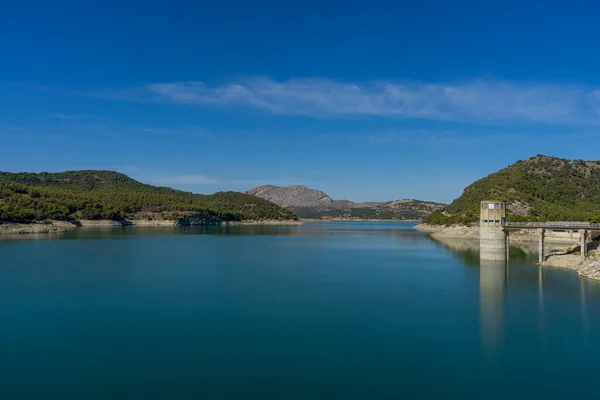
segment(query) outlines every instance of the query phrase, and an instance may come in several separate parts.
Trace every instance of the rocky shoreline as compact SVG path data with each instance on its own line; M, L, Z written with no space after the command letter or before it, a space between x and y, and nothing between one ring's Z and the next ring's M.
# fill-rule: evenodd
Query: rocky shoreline
M415 227L416 230L424 232L431 233L432 237L448 238L452 238L479 239L480 232L478 227L473 227L461 225L446 226L440 225L434 225L422 223Z
M402 219L376 219L354 218L339 218L301 218L301 222L421 222L418 220Z
M51 222L24 224L16 223L0 224L0 235L13 235L36 234L42 234L63 233L70 229L76 228L78 226L70 222L56 221Z
M177 220L144 219L126 220L91 220L61 221L53 220L26 224L20 223L14 223L0 224L0 235L18 235L41 234L56 234L63 233L73 229L92 227L104 227L109 228L129 226L150 227L158 227L165 226L172 227L176 226L209 225L229 225L233 226L242 225L300 225L304 221L286 220L282 221L278 220L238 221L224 221L214 218L208 219L201 217L184 218Z
M252 220L247 220L245 221L234 221L224 222L223 225L237 226L244 225L262 225L283 226L290 226L301 225L305 222L301 220L256 220L258 221Z
M545 261L540 264L542 266L555 268L568 269L576 272L581 276L595 280L600 280L600 253L593 251L586 257L585 261L582 262L580 254L566 253L553 254L549 255Z

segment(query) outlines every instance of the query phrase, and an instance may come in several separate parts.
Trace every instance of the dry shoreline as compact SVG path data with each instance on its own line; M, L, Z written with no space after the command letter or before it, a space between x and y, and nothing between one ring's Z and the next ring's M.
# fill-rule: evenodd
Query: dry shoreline
M124 221L106 220L87 220L65 221L52 220L47 222L21 223L14 223L0 224L0 235L50 234L63 233L69 230L88 227L116 227L131 226L146 227L177 226L177 221L173 220L147 219L133 219ZM289 220L256 220L234 221L226 221L222 222L222 226L246 226L250 225L275 226L294 226L301 225L307 222L335 222L339 221L352 222L357 222L361 221L368 222L420 222L417 220L397 220L355 219L343 219L311 219Z
M230 221L221 225L235 226L248 225L260 225L283 226L291 226L302 225L304 222L300 220L296 221L297 220L285 220L281 221L279 220L261 220L257 221L251 220L245 221Z
M172 227L177 226L177 221L173 220L159 220L139 219L137 220L116 221L112 220L93 220L61 221L54 220L46 222L38 222L26 224L20 223L16 223L0 224L0 235L50 234L63 233L69 230L91 227L118 227L129 226L152 227ZM233 226L244 225L301 225L304 221L289 221L269 220L249 221L231 221L221 223L225 226L229 225Z
M350 218L329 218L325 219L325 218L321 219L315 218L301 218L301 221L306 222L420 222L420 220L410 220L388 219L372 219Z
M600 253L596 252L590 252L589 256L582 262L580 254L550 254L545 261L539 265L543 267L547 267L572 270L578 273L578 275L595 280L600 280Z

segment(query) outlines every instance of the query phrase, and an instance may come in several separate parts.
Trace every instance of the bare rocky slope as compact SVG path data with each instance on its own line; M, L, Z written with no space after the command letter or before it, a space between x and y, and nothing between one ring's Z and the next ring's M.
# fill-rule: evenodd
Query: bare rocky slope
M247 194L256 196L293 211L302 218L333 219L374 219L419 220L433 212L445 206L439 203L409 199L405 200L397 200L389 202L370 202L356 203L346 200L335 200L322 191L299 185L295 186L281 187L266 185L249 190Z
M247 194L259 197L286 208L327 208L334 205L334 200L322 191L309 189L305 186L275 187L277 186L266 185L249 190Z

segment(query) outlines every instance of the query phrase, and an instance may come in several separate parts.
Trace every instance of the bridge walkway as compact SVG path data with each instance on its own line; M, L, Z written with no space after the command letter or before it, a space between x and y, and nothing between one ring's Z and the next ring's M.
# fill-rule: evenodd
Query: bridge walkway
M501 226L505 229L535 229L558 230L600 230L600 223L581 222L563 221L537 222L509 222L503 221Z
M536 222L508 222L502 219L501 225L507 237L507 243L510 230L535 229L539 231L539 262L543 262L545 259L545 248L544 239L546 230L578 231L581 237L580 250L582 261L585 260L587 249L587 236L588 231L600 231L600 223L581 222L571 221L558 221Z

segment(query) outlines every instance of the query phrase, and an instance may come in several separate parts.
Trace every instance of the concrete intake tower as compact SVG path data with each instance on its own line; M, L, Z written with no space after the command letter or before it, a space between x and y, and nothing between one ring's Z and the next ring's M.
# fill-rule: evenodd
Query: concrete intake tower
M485 260L490 260L494 261L507 260L508 247L508 233L504 230L503 226L506 216L506 210L505 203L498 201L482 201L480 211L480 259Z

